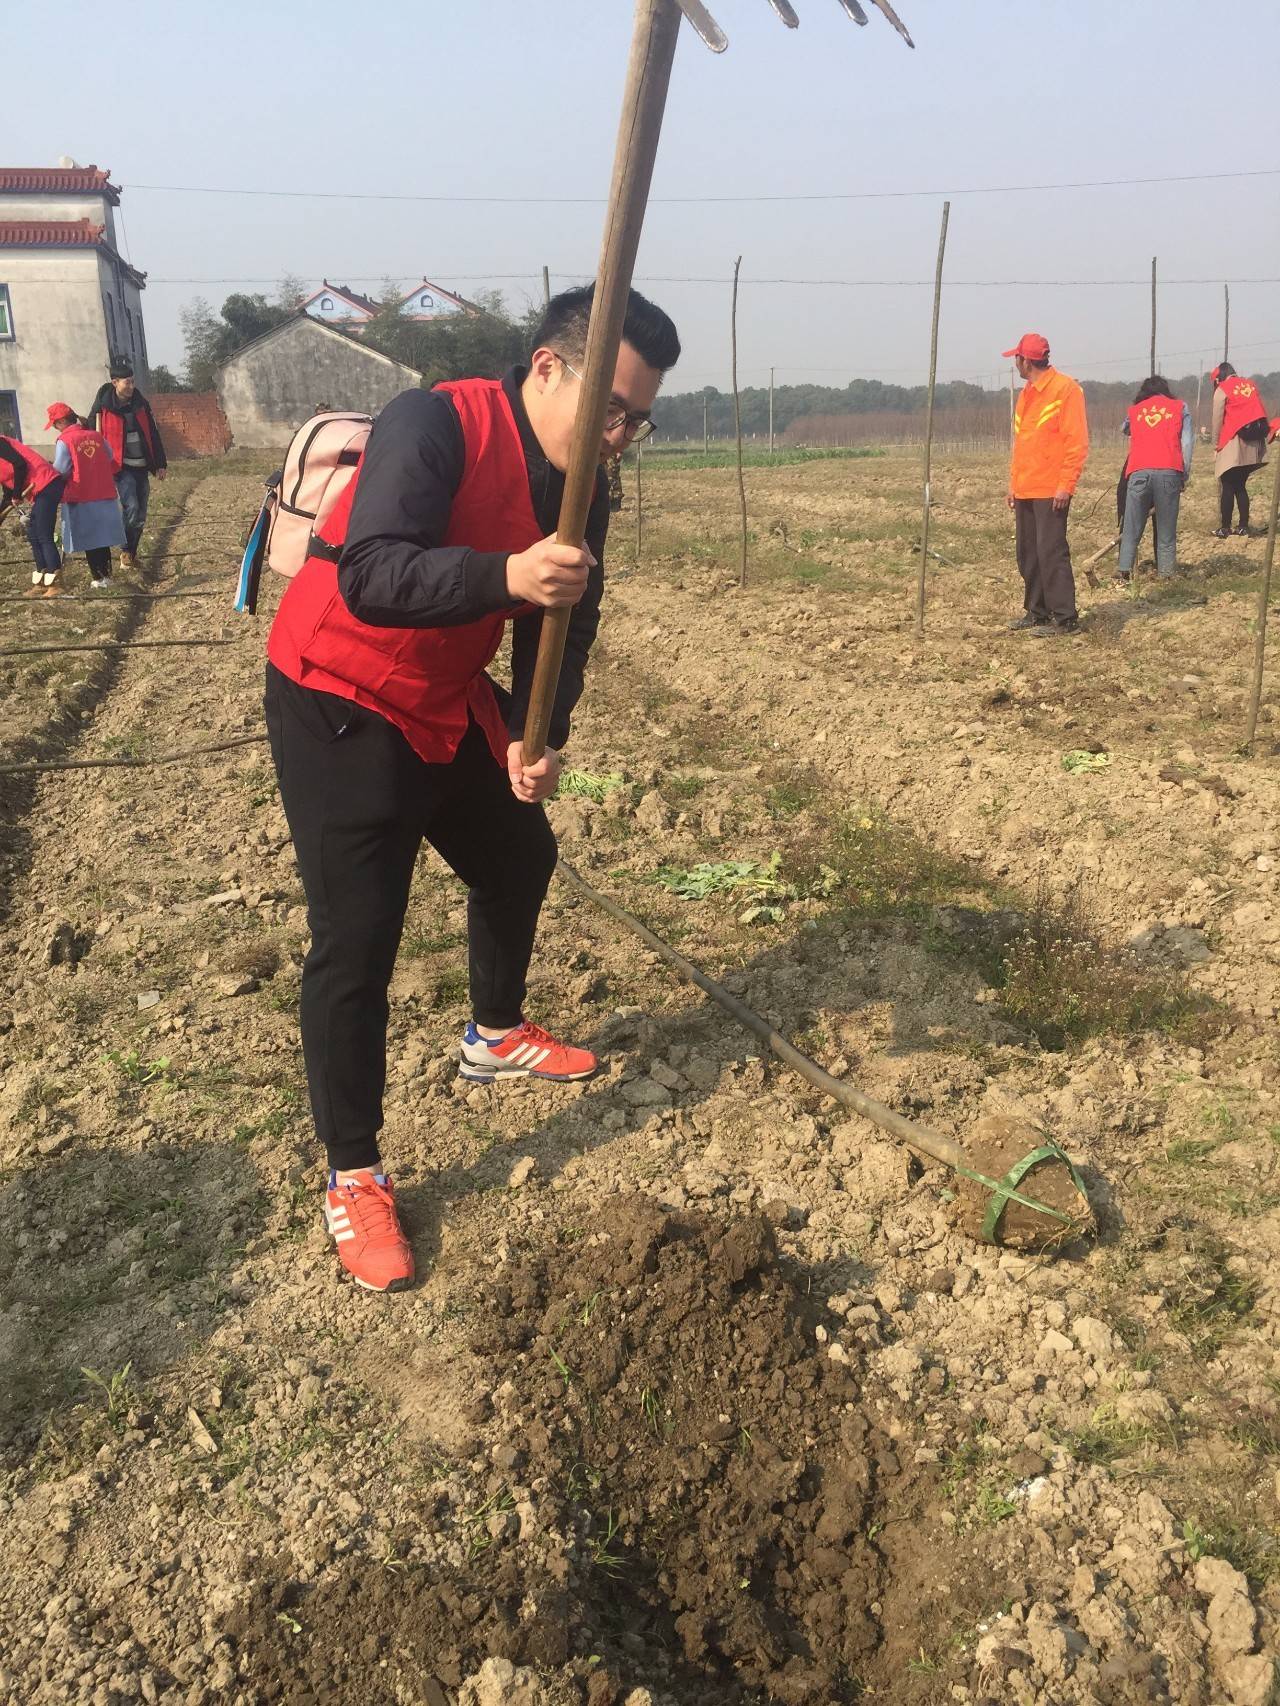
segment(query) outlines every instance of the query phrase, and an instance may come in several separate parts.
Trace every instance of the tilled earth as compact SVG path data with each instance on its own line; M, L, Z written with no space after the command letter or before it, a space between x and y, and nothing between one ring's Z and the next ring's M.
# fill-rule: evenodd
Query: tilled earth
M1280 1092L1275 697L1268 693L1254 756L1239 757L1261 542L1208 540L1209 489L1192 486L1180 583L1093 594L1083 635L1045 645L1006 633L1016 587L998 457L943 457L926 641L912 641L916 461L903 454L751 471L752 585L735 588L732 473L646 466L644 560L636 563L631 506L616 521L608 608L570 756L583 790L551 806L566 858L743 996L833 1072L961 1142L984 1115L1014 1115L1053 1131L1087 1172L1100 1236L1042 1261L974 1243L957 1225L954 1179L811 1091L568 885L553 884L535 967L530 1015L600 1047L608 1070L587 1086L467 1087L453 1073L465 1003L460 887L425 854L395 977L386 1143L423 1277L414 1292L378 1300L341 1283L322 1230L295 1015L307 919L264 746L250 743L185 764L0 777L0 1392L1 1698L18 1702L462 1702L461 1706L853 1701L1267 1703L1280 1624ZM191 639L231 644L0 656L8 760L140 758L258 734L264 625L229 613L235 556L261 490L252 462L187 463L156 493L147 590L217 596L0 605L1 648ZM1105 472L1077 500L1077 554L1107 536Z

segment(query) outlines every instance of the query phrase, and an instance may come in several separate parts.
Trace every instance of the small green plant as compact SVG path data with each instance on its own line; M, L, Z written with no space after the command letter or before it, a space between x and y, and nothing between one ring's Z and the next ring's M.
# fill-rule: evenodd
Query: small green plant
M565 1383L566 1387L572 1387L574 1379L573 1372L566 1363L554 1349L550 1349L549 1354L552 1361Z
M81 1375L90 1385L101 1393L108 1422L117 1432L123 1424L125 1415L130 1406L132 1395L130 1380L132 1364L130 1360L121 1368L107 1375L87 1366L82 1366Z
M823 864L809 883L802 886L783 879L780 873L782 857L776 850L767 861L739 860L700 863L687 869L673 866L660 867L651 880L680 899L698 901L723 893L736 893L750 902L738 918L741 923L765 923L778 921L783 915L786 904L800 898L829 896L840 883L839 873Z
M655 1437L661 1437L660 1405L656 1392L652 1387L646 1385L641 1392L641 1405L648 1427Z
M1209 1538L1194 1519L1188 1517L1182 1524L1182 1537L1191 1563L1197 1562L1209 1549Z
M159 1057L144 1061L135 1047L127 1051L112 1050L107 1052L104 1058L113 1065L125 1080L136 1085L143 1086L158 1084L171 1085L176 1082L176 1077L170 1073L170 1057Z
M1073 775L1098 773L1110 768L1113 762L1113 757L1110 753L1085 750L1072 750L1062 755L1061 763L1063 770Z
M514 1509L515 1500L511 1492L505 1488L498 1492L491 1494L472 1510L465 1513L462 1518L462 1525L467 1534L470 1555L473 1559L493 1545L494 1537L489 1530L490 1520L496 1516L504 1516Z
M589 1324L591 1316L598 1301L603 1294L601 1291L595 1291L583 1303L580 1316L583 1326Z
M607 795L625 786L624 775L620 772L596 774L581 770L569 769L561 773L557 790L558 797L565 798L580 797L602 803Z
M613 1551L613 1543L618 1533L619 1525L612 1509L608 1509L605 1514L603 1530L591 1538L591 1566L611 1575L616 1574L624 1568L625 1561L619 1552Z

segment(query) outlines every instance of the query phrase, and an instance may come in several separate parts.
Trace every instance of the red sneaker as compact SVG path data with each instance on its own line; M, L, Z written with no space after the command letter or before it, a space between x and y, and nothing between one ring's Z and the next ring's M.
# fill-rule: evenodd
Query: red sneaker
M342 1265L362 1288L383 1292L404 1289L413 1282L415 1271L413 1253L399 1223L391 1179L379 1176L337 1184L335 1173L331 1173L326 1195L325 1226L334 1239Z
M461 1044L460 1077L477 1082L492 1082L499 1077L532 1076L558 1082L579 1081L593 1076L599 1068L599 1060L589 1051L564 1044L537 1025L524 1021L500 1039L487 1039L480 1036L474 1024L468 1025Z

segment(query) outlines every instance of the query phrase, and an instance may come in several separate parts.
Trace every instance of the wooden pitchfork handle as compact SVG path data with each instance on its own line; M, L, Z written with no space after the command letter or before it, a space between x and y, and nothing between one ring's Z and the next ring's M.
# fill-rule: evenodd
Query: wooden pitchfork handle
M681 16L676 0L638 0L607 213L570 454L556 534L559 543L581 548L595 488L604 430L627 303L659 139ZM545 609L523 737L524 761L535 764L544 754L572 609L571 605Z

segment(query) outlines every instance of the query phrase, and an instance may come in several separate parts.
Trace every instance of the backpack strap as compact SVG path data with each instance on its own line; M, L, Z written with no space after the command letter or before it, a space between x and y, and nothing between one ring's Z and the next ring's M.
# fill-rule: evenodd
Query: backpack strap
M307 557L317 557L330 562L337 563L339 559L343 548L341 544L332 544L320 538L313 531L308 540Z

